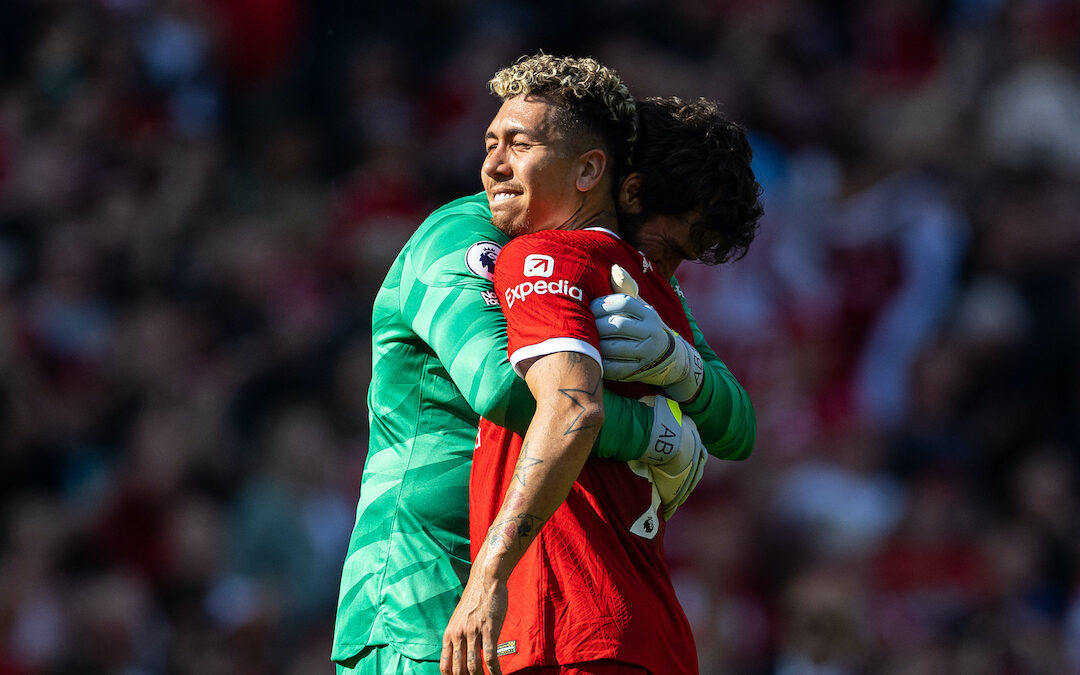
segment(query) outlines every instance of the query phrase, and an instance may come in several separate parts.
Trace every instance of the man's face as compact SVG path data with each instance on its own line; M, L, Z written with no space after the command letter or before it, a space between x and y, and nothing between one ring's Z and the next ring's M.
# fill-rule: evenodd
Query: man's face
M481 175L492 213L492 222L509 236L556 228L570 221L583 202L585 196L576 187L577 158L566 137L554 124L555 109L541 98L518 96L504 102L489 127L485 136L486 154Z
M672 275L681 262L688 260L696 260L703 254L702 243L693 234L693 225L701 216L701 211L696 209L685 213L676 215L646 215L639 212L633 213L619 213L620 230L624 238L648 256L662 274L666 276Z

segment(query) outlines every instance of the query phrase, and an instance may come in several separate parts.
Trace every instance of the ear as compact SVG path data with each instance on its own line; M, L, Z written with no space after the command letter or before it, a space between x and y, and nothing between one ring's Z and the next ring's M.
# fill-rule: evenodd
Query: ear
M578 160L578 174L574 185L582 192L588 192L597 186L603 178L606 167L606 154L601 149L592 149L582 154Z
M642 211L640 199L640 191L642 180L640 172L632 172L623 179L619 187L618 194L618 209L620 213L637 214Z

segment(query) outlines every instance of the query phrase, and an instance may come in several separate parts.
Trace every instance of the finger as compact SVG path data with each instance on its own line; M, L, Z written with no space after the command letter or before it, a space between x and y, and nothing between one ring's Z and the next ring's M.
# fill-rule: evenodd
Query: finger
M625 269L616 264L611 267L612 284L613 290L636 297L638 296L638 286L636 282Z
M454 647L452 647L447 643L443 643L443 652L438 655L438 672L441 675L454 675L454 666L450 666L450 662L454 659Z
M590 303L590 310L599 317L614 314L624 314L641 319L649 314L649 306L638 298L622 293L614 293L593 299Z
M453 662L454 652L453 643L444 640L440 657L439 670L441 675L453 675Z
M648 329L641 321L625 315L610 315L596 321L597 330L601 337L616 337L637 342L643 341L653 337L652 333Z
M598 320L613 314L625 314L635 316L642 314L644 309L639 301L623 293L615 293L595 298L589 302L589 308Z
M697 488L696 487L703 477L706 461L708 456L707 453L703 453L702 459L697 463L694 477L692 483L692 490Z
M476 648L475 641L470 641L467 647L467 672L471 675L483 675L480 663L480 654Z
M455 644L453 663L453 675L467 675L469 671L467 665L467 654L463 636Z
M485 638L482 633L478 633L473 636L468 645L469 655L468 659L470 671L470 675L484 675L484 670L482 662L487 660L483 647Z
M497 655L495 640L489 636L485 636L483 646L484 659L490 675L501 675L501 670Z

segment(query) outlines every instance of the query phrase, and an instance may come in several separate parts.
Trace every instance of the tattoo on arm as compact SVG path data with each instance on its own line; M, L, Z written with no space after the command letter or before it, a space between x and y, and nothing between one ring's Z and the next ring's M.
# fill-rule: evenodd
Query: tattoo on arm
M512 479L518 481L522 486L526 485L526 475L531 468L535 466L543 463L543 460L535 457L529 456L528 452L529 448L528 441L522 445L521 452Z
M581 399L585 397L591 397L595 395L598 385L593 387L592 391L588 391L580 389L559 389L560 393L570 399L578 409L577 414L564 431L563 436L567 435L595 427L595 424L591 424L582 426L578 426L578 420L586 413L586 408Z
M510 550L515 547L525 548L532 540L544 522L541 518L528 514L523 513L494 523L488 531L489 545L492 549Z
M587 409L581 400L586 397L590 398L595 396L601 384L601 379L597 378L591 385L591 389L560 388L559 392L571 400L578 409L578 413L563 432L563 436L594 427L596 425L577 426L578 421ZM567 353L570 368L575 368L587 362L594 362L588 356L575 352Z

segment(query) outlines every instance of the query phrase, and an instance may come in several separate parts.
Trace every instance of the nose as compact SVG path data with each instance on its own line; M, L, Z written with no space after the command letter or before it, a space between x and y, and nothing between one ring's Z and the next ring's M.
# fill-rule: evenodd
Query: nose
M500 142L486 157L482 166L482 171L491 178L504 178L511 176L511 170L506 160L507 155L504 145Z

